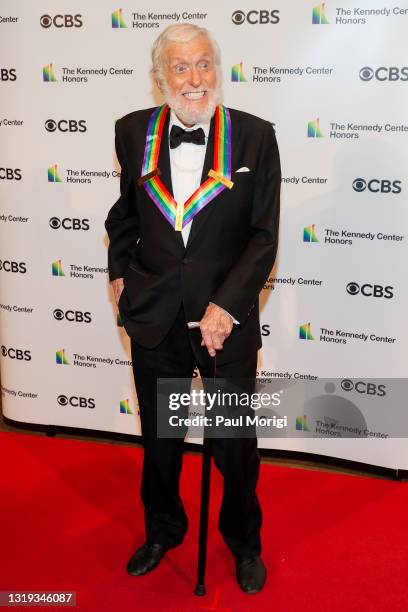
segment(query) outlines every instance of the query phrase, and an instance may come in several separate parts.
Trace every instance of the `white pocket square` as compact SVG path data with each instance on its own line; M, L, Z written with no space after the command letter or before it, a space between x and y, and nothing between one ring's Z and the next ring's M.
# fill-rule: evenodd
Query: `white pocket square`
M250 169L246 167L242 167L237 170L236 169L236 173L246 172L250 172Z

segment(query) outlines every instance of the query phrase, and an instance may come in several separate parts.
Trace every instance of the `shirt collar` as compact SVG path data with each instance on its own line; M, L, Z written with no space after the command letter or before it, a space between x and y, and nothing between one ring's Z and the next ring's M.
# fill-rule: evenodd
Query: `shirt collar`
M197 129L201 127L203 130L207 141L208 137L210 128L210 123L198 123L191 127L186 127L179 119L172 108L170 112L169 130L169 134L173 125L176 125L187 131L193 130Z

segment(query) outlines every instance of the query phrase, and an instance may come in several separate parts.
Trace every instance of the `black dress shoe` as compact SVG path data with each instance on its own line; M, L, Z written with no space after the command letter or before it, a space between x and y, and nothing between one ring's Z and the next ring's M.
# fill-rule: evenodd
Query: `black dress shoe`
M259 556L254 555L249 557L236 557L236 574L237 580L241 588L245 593L254 594L262 590L266 579L266 568Z
M144 543L132 556L127 565L127 571L130 575L137 576L145 574L151 571L157 567L168 550L159 544L152 544Z

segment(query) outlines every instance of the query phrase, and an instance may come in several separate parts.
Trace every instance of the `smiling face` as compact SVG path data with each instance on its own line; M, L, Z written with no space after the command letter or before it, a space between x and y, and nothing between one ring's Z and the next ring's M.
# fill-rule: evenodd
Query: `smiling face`
M215 64L213 47L205 35L200 34L188 42L167 42L163 56L162 79L158 84L164 95L168 104L174 111L180 120L188 127L200 122L208 122L211 118L219 101L220 93L219 89L217 68Z

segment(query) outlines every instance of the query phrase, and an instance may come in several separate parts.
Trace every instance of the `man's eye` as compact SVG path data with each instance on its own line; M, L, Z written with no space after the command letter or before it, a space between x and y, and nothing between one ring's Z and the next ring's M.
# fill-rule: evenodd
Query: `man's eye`
M209 68L210 64L209 62L200 62L199 67L199 69L206 70Z
M178 73L182 73L186 71L187 70L187 66L182 64L179 64L174 67L175 72Z

